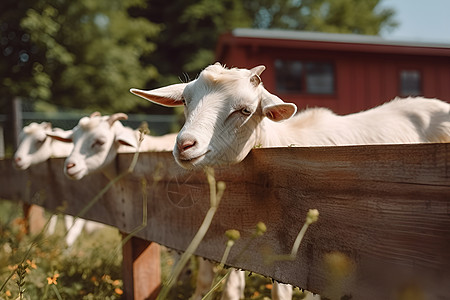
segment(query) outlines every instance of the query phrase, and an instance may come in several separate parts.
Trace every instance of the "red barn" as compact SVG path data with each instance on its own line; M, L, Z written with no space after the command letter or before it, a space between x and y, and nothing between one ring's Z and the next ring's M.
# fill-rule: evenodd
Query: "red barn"
M237 29L220 37L217 47L216 60L230 67L244 67L249 68L263 64L268 68L261 76L266 88L284 100L296 103L299 108L317 106L330 108L340 114L352 113L373 107L398 96L420 95L432 98L438 98L450 102L450 44L438 44L415 42L390 41L377 36L346 34L335 34L280 30Z

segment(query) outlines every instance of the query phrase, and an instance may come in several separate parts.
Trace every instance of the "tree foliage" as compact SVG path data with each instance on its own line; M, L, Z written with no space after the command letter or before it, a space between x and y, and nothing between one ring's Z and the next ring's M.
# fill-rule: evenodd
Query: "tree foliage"
M0 108L4 108L12 98L17 96L35 101L83 109L90 111L97 109L107 112L128 111L145 104L127 91L132 87L149 88L192 78L203 68L214 61L215 45L220 34L238 27L275 28L315 31L369 34L377 34L381 31L395 26L393 10L380 8L380 0L228 0L77 0L3 0L0 4L1 55L0 66Z
M157 50L145 58L144 62L156 66L161 75L150 86L160 86L175 82L180 79L184 81L197 74L206 66L214 61L214 52L217 41L220 34L238 27L269 28L344 33L370 34L374 35L379 34L381 30L388 30L393 28L397 25L393 19L394 11L387 8L380 8L380 0L262 0L258 1L250 0L175 0L168 4L163 0L147 0L147 9L133 10L134 15L144 17L161 26L161 33L156 38ZM177 79L182 73L184 77Z
M395 12L389 8L381 8L382 1L378 0L366 0L362 1L358 0L262 0L257 2L249 0L244 0L244 7L253 20L253 27L258 28L276 28L324 32L337 33L348 33L378 35L382 29L389 30L394 28L398 25L393 19Z
M219 35L236 27L251 27L251 20L244 9L241 0L174 0L169 3L165 0L147 0L147 9L135 9L131 11L132 15L146 18L152 22L161 26L161 32L154 40L157 46L156 51L145 58L144 63L154 65L158 70L161 76L153 82L153 86L158 86L182 80L186 81L189 77L194 76L203 68L214 61L214 50ZM179 78L182 74L184 77Z
M139 62L142 56L154 50L155 44L149 41L159 33L159 27L142 18L131 18L127 11L131 6L144 5L140 0L117 0L99 1L81 0L77 1L63 0L27 0L23 1L5 0L0 5L0 16L2 35L1 43L3 59L0 63L0 79L2 83L0 90L0 99L3 107L15 96L36 101L46 101L70 107L91 110L100 108L104 111L128 110L137 101L128 91L130 85L141 86L148 80L156 75L156 70L150 66L145 67Z

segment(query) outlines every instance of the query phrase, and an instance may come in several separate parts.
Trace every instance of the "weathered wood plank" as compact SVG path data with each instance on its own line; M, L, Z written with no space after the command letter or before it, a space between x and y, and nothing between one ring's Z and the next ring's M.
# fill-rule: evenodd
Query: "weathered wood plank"
M356 299L392 299L409 289L419 291L429 299L446 298L450 293L450 144L419 144L407 145L256 149L240 164L216 169L216 179L225 181L227 185L224 197L211 227L196 254L219 261L225 248L224 231L231 228L240 230L242 237L231 252L228 264L263 274L310 290L334 299L346 296ZM85 217L118 227L122 231L129 232L141 223L143 194L142 179L147 180L148 226L137 236L180 250L185 249L200 225L209 206L208 188L204 173L184 171L174 163L171 153L145 153L140 156L135 172L116 185L87 213ZM68 213L76 214L108 181L99 173L79 182L67 181L62 174L62 160L54 159L23 173L13 170L9 160L0 161L1 197L11 199L26 198L27 191L45 207L54 209L66 201ZM320 211L319 222L309 228L296 261L267 264L264 259L264 253L272 252L278 254L288 253L310 207ZM261 220L269 228L265 235L254 240L250 238L256 224ZM126 170L133 155L121 154L115 162L118 170ZM160 176L161 180L154 184L154 175ZM239 255L248 243L248 248Z

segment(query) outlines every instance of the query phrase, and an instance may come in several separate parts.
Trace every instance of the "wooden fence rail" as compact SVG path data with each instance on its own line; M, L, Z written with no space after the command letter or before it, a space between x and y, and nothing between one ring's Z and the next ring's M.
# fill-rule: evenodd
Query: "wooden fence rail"
M450 144L400 145L256 149L239 165L215 169L216 179L226 182L225 193L211 227L195 254L217 261L221 259L226 243L225 231L232 228L241 231L241 237L232 250L227 263L232 266L249 270L313 291L331 299L397 299L403 293L412 290L428 299L448 299L450 295ZM128 233L141 224L143 198L148 200L148 226L137 233L137 237L180 250L185 249L198 229L209 207L209 189L203 172L190 172L183 170L175 164L170 152L142 153L134 172L113 186L83 217L114 226ZM35 166L24 172L14 171L10 160L0 161L0 197L6 199L30 199L51 211L63 206L68 214L78 214L108 181L102 174L92 175L80 181L69 181L62 175L63 159L53 159L44 164ZM269 265L264 258L267 253L288 254L309 208L317 208L320 213L319 221L308 230L295 261L280 261ZM117 172L123 171L130 165L132 154L120 154L115 163ZM257 239L250 238L258 221L267 224L268 232Z

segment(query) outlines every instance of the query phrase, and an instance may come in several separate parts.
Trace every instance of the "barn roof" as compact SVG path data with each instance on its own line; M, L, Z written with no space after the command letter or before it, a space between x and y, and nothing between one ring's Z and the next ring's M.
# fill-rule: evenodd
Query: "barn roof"
M380 36L371 35L353 34L330 33L303 31L272 29L261 29L237 28L232 31L232 35L236 37L259 38L282 39L310 41L335 42L346 43L371 44L384 45L412 46L417 47L429 47L450 48L450 43L439 43L431 42L391 40L385 39Z
M257 47L295 48L328 50L341 51L351 51L366 52L411 54L420 55L433 55L450 57L450 43L439 43L415 41L387 40L379 36L354 34L329 33L272 29L260 29L238 28L232 31L228 34L222 36L218 44L219 57L223 47L239 44Z

